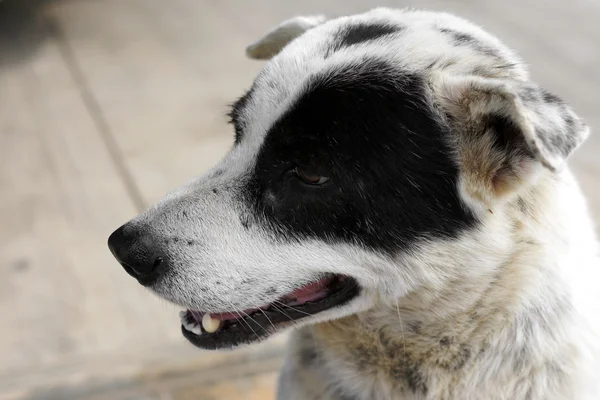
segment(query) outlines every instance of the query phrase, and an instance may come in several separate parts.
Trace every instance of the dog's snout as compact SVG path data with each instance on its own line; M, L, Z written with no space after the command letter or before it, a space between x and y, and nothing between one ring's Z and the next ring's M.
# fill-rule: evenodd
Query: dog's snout
M141 229L125 224L112 233L108 240L108 247L117 260L131 276L135 277L142 285L148 285L152 283L160 273L167 266L167 257L159 248L150 234Z

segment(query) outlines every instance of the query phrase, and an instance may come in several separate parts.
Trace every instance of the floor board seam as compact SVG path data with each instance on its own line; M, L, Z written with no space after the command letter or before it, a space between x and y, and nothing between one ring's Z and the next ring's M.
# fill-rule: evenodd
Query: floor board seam
M68 71L75 83L77 87L84 106L90 115L91 119L99 134L104 144L125 187L127 192L138 211L146 209L147 205L142 194L131 173L124 162L124 158L111 130L103 114L102 109L89 84L73 50L66 36L59 27L54 25L52 28L53 34L56 38L61 55L65 61Z

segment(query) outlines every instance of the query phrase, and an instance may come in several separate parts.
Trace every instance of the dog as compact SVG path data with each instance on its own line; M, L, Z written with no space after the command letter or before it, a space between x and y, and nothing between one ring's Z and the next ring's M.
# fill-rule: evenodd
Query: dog
M588 135L588 127L563 100L532 82L524 63L497 38L461 18L446 13L378 8L363 14L330 19L321 16L295 17L280 24L246 49L251 58L268 60L248 91L232 105L230 116L236 139L228 154L212 169L173 192L109 236L109 248L127 272L158 295L187 309L180 313L184 337L202 349L225 349L259 341L294 326L277 390L279 400L330 399L600 399L600 326L598 245L585 199L565 162Z

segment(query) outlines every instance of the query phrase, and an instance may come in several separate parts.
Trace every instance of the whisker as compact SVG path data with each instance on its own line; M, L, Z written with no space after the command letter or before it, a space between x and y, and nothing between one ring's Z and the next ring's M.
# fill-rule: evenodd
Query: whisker
M310 316L313 314L308 313L298 309L279 301L275 301L274 303L277 303L288 308L300 313L304 314L308 316Z
M293 321L293 318L291 317L284 311L279 307L273 303L272 306L277 309L277 311L284 315L285 316L292 321Z
M240 312L236 310L233 311L238 315L238 318L234 318L236 319L236 322L240 322L240 326L244 329L245 332L249 332L248 331L244 325L244 324L250 328L251 329L252 329L249 325L247 321L246 322Z
M269 321L270 325L274 328L272 329L276 329L274 325L270 319L264 311L260 307L259 309L261 312L266 318Z
M260 327L262 328L252 317L245 312L243 311L241 311L245 316L249 318L256 324ZM250 325L251 324L247 323L248 326L252 331L259 340L260 338L260 337L256 332ZM264 328L263 329L264 331Z
M286 313L281 308L274 304L272 304L273 307L277 309L277 311L284 315L285 316L295 325L297 325L296 321Z
M245 321L239 311L237 311L231 302L232 301L228 301L229 304L234 313L236 313L237 314L239 318L235 318L236 322L240 322L240 327L241 325L245 332L249 332L247 330L241 322L244 322L249 327L248 323Z
M406 343L404 333L403 325L400 311L399 306L399 300L397 300L396 303L396 308L400 324L402 340L403 340L403 345L404 357L406 360Z

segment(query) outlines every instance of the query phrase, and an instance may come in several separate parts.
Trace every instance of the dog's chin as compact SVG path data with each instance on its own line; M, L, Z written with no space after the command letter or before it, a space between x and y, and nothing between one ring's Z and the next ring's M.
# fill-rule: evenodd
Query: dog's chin
M336 275L327 275L326 277L302 286L273 302L255 309L244 310L240 313L233 311L229 312L208 314L197 310L187 310L180 313L182 324L181 328L184 336L193 344L200 348L209 350L222 349L229 349L242 345L261 341L290 326L297 324L298 319L305 322L320 313L346 304L359 295L361 289L355 279L346 276Z

